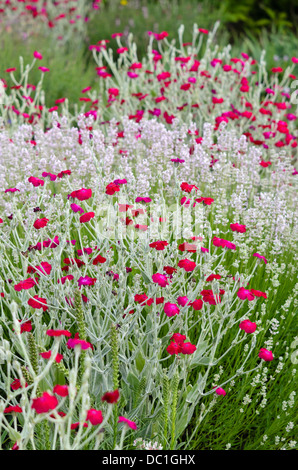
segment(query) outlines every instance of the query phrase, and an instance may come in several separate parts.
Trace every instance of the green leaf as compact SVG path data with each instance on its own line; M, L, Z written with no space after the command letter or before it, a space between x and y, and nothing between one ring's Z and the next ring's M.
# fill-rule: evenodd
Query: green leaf
M137 368L139 372L143 372L142 371L145 365L145 360L142 355L141 351L139 351L137 355L135 360L136 364L136 368Z

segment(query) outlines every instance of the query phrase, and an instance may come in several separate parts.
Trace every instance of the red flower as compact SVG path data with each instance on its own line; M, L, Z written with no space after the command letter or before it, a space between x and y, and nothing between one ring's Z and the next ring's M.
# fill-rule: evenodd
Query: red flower
M45 218L41 218L43 219L38 219L34 222L33 226L35 226L33 227L39 230L41 228L45 227L49 221L49 219Z
M73 430L77 429L80 425L80 423L78 422L71 424L71 430ZM87 428L88 427L88 423L85 422L83 425L84 428Z
M120 189L119 185L116 184L112 182L110 183L106 186L106 194L110 195L114 195L116 193L114 192L119 192L120 190Z
M48 309L47 302L45 298L39 298L36 294L33 298L28 300L28 305L32 307L33 308L38 309L42 308L44 312Z
M32 330L32 326L31 321L27 321L23 323L20 326L20 331L21 333L26 332L30 332Z
M15 379L11 384L11 386L10 384L12 390L14 390L14 391L19 389L23 387L22 386L20 380L21 379ZM25 383L25 387L29 386L27 385L29 384Z
M182 268L187 272L191 272L195 269L196 265L196 263L192 261L187 259L183 259L178 262L178 267Z
M64 397L68 396L69 392L68 391L68 386L66 385L57 385L59 384L55 385L53 389L53 393L54 393L62 397Z
M217 237L214 237L212 240L214 246L219 247L221 247L235 250L236 249L236 245L227 240L221 239Z
M188 355L193 354L196 350L197 349L195 345L194 345L189 342L182 344L182 348L181 352L182 354L186 354Z
M181 190L188 193L192 193L190 192L195 188L197 191L198 189L195 185L191 185L186 182L182 182L180 186Z
M244 320L239 324L239 328L243 330L248 334L254 333L255 332L257 327L256 323L252 322L249 320Z
M54 337L58 337L62 336L71 337L71 332L70 332L67 330L56 330L50 329L45 333L49 336Z
M27 290L33 287L33 286L37 284L37 282L36 280L32 278L25 279L27 280L22 281L16 285L14 287L15 290L19 292L19 291L23 290Z
M91 278L88 276L83 277L81 276L78 280L78 285L81 286L92 286L96 283L97 279L95 278Z
M111 392L107 392L102 396L101 400L104 401L108 402L106 403L112 404L117 402L120 396L119 392L120 391L116 390Z
M165 266L163 269L167 274L171 276L174 272L177 272L177 269L170 266Z
M96 265L100 263L101 264L106 262L106 258L102 257L100 254L96 256L96 259L95 257L92 263L94 265Z
M194 244L190 244L186 242L184 242L178 246L178 249L183 252L184 251L190 252L191 253L195 253L197 250L197 246Z
M51 357L51 351L48 351L40 353L41 357L45 359L50 359ZM56 363L60 363L63 358L63 355L58 353L59 354L57 354L55 359Z
M35 409L36 413L41 414L41 413L45 413L56 408L58 404L58 400L55 396L51 395L47 392L44 392L42 396L33 400L31 407L33 409Z
M211 274L206 280L206 282L211 282L215 279L221 279L221 276L217 274Z
M149 247L154 248L158 251L163 251L168 244L168 242L166 241L155 241L157 242L153 242L149 244Z
M82 189L74 191L69 195L73 198L76 198L80 200L81 201L86 200L90 198L91 198L92 194L92 190L91 189L87 189L83 188Z
M86 421L91 421L89 422L93 425L97 425L102 423L103 421L102 411L98 410L92 408L88 410L87 415Z
M88 212L86 213L81 216L80 217L80 223L84 223L89 222L93 217L94 219L95 213L93 212Z
M201 299L197 299L191 303L191 305L195 311L198 311L202 309L203 305L203 303Z
M178 355L181 351L181 345L175 342L171 342L169 346L166 349L167 352L171 355Z
M22 408L20 406L16 405L14 406L10 406L6 408L5 408L3 412L6 413L22 413Z
M251 293L256 296L258 297L262 297L266 299L267 299L267 297L266 293L258 290L252 289L250 289Z

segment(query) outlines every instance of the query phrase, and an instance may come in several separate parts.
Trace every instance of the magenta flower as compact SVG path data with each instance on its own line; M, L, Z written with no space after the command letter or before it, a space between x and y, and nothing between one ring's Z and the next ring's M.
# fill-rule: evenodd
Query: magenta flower
M263 255L262 257L259 253L255 253L252 255L258 258L263 260L265 264L267 264L267 260Z
M164 306L164 311L168 317L171 317L176 315L180 313L180 311L177 305L169 302L166 302Z
M37 51L34 51L33 55L34 57L35 58L39 60L42 60L43 57L42 54Z
M184 307L189 301L189 300L186 296L182 297L181 296L177 298L177 301L178 305Z
M97 280L96 278L91 278L88 276L82 277L82 276L78 279L78 283L79 287L82 286L86 285L89 286L93 286Z
M234 224L230 224L230 227L232 231L236 231L240 233L245 233L246 231L246 227L245 225L241 225L241 224L236 223Z
M97 410L92 408L88 410L87 415L86 421L90 421L90 422L93 426L101 424L103 422L103 418L101 410Z
M46 67L42 66L38 67L39 70L44 73L49 71L50 69Z
M187 259L183 259L178 262L178 267L182 268L187 272L191 272L195 269L196 265L196 263L192 261Z
M215 390L215 392L218 396L219 395L225 396L226 394L226 392L223 388L219 387Z
M119 416L118 423L123 423L130 428L134 430L137 430L137 426L135 422L128 419L122 416Z
M67 343L68 348L74 349L75 347L79 345L80 346L82 350L86 350L90 348L92 349L92 345L88 342L87 341L76 338L72 339L69 339Z
M56 408L58 404L58 401L56 397L46 392L44 392L42 396L33 400L32 403L31 408L35 410L37 414L45 413Z
M152 279L154 283L156 283L161 287L165 287L170 284L169 283L166 275L160 274L161 273L157 273L153 275L152 274Z
M252 322L249 320L244 320L239 324L239 328L243 330L248 334L254 333L255 332L257 327L256 323Z
M267 362L272 361L274 359L272 351L268 351L267 349L263 348L261 348L258 355L259 357L260 358Z
M250 301L254 300L255 297L254 296L251 292L250 290L246 289L243 287L242 287L238 289L237 295L241 300L245 300L246 299Z
M80 214L83 214L84 213L84 209L83 209L78 205L74 203L73 202L70 206L71 209L75 212L80 212Z
M137 197L135 200L136 203L141 202L145 203L149 203L153 200L149 197Z

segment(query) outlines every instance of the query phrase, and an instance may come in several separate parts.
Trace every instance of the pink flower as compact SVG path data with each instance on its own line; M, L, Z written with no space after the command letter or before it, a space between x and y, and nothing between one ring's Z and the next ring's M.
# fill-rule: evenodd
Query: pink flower
M126 425L130 428L134 430L137 430L137 426L135 422L127 419L128 418L122 417L124 416L119 416L118 423L124 423Z
M88 410L87 415L86 421L90 421L91 424L95 426L100 424L103 422L103 418L101 410L97 410L92 408Z
M223 388L219 387L215 390L215 392L217 395L221 395L225 396L226 394L226 392Z
M42 66L38 67L39 70L44 73L49 71L50 69L46 67Z
M67 345L68 347L73 349L78 345L80 346L82 350L86 350L90 348L92 349L92 345L88 342L87 341L76 338L72 339L69 339L67 343Z
M95 278L91 278L88 276L82 277L82 276L78 279L78 283L79 287L83 285L92 286L96 283L97 279Z
M171 317L176 315L180 313L180 311L177 305L169 302L166 302L164 306L164 311L168 317Z
M267 263L267 259L265 257L260 255L261 254L255 253L252 255L258 258L263 260L266 265Z
M106 194L110 195L114 195L116 193L114 192L119 192L120 190L120 189L119 185L118 185L113 182L109 183L106 187Z
M189 301L189 300L186 296L182 297L181 296L177 298L177 301L178 305L184 307Z
M239 288L239 289L237 293L237 296L242 300L248 299L246 300L250 301L254 300L255 297L254 296L251 292L250 290L246 289L243 287Z
M239 328L243 330L248 334L254 333L255 332L257 327L256 323L252 322L249 320L244 320L239 324Z
M38 178L36 178L32 176L28 178L28 182L32 183L33 185L33 186L37 187L40 186L44 186L44 181Z
M183 259L178 262L178 267L182 268L187 272L191 272L195 269L196 265L196 263L192 261L187 259Z
M39 60L42 60L43 58L42 54L37 51L34 51L33 55L34 57L35 58Z
M157 273L153 275L152 274L152 279L154 283L156 283L161 287L165 287L170 284L169 283L166 275L160 274L161 273Z
M136 203L141 202L145 203L149 203L153 200L149 197L137 197L135 200Z
M83 209L78 205L74 203L72 203L71 205L70 203L70 208L75 212L80 212L82 214L84 213L84 209Z
M47 392L44 392L42 396L38 398L34 399L33 399L31 407L33 409L35 409L36 413L40 414L43 413L47 413L47 412L56 408L58 404L58 400L55 396L51 395Z
M258 355L259 357L260 358L267 362L272 361L274 359L272 351L268 351L267 349L263 348L261 348Z
M236 249L236 245L232 243L227 240L222 239L217 237L214 237L212 240L214 246L219 247L221 247L235 250Z
M241 224L236 223L234 224L230 224L230 227L232 231L236 231L240 233L245 233L246 231L246 227L245 225L241 225Z

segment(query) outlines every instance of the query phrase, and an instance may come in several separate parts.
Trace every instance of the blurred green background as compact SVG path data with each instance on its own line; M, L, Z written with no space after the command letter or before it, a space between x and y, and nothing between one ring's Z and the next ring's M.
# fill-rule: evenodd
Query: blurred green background
M133 33L137 45L139 59L146 53L148 42L148 31L160 32L168 31L170 40L178 38L177 31L181 24L185 25L184 42L190 41L194 22L201 28L211 29L216 21L220 20L221 24L216 36L216 42L222 46L230 42L233 48L231 52L235 55L245 51L258 60L262 50L265 49L268 69L277 64L283 66L290 57L298 55L298 37L297 33L298 7L298 0L175 0L102 0L99 10L90 15L90 21L81 29L72 28L72 32L64 37L64 41L57 41L57 31L48 28L44 30L39 27L32 26L28 35L28 24L22 29L22 23L16 22L7 28L0 24L0 77L7 78L3 72L8 67L18 66L18 57L23 56L25 64L31 62L34 49L40 51L44 55L43 65L50 67L50 74L45 74L44 83L47 105L52 106L57 98L68 97L70 102L77 101L83 87L96 84L97 76L94 70L95 66L89 46L103 39L110 39L109 47L113 48L116 57L117 42L111 39L111 33L123 32L122 44L125 45L129 33ZM30 83L37 83L41 73L35 68L30 75Z

